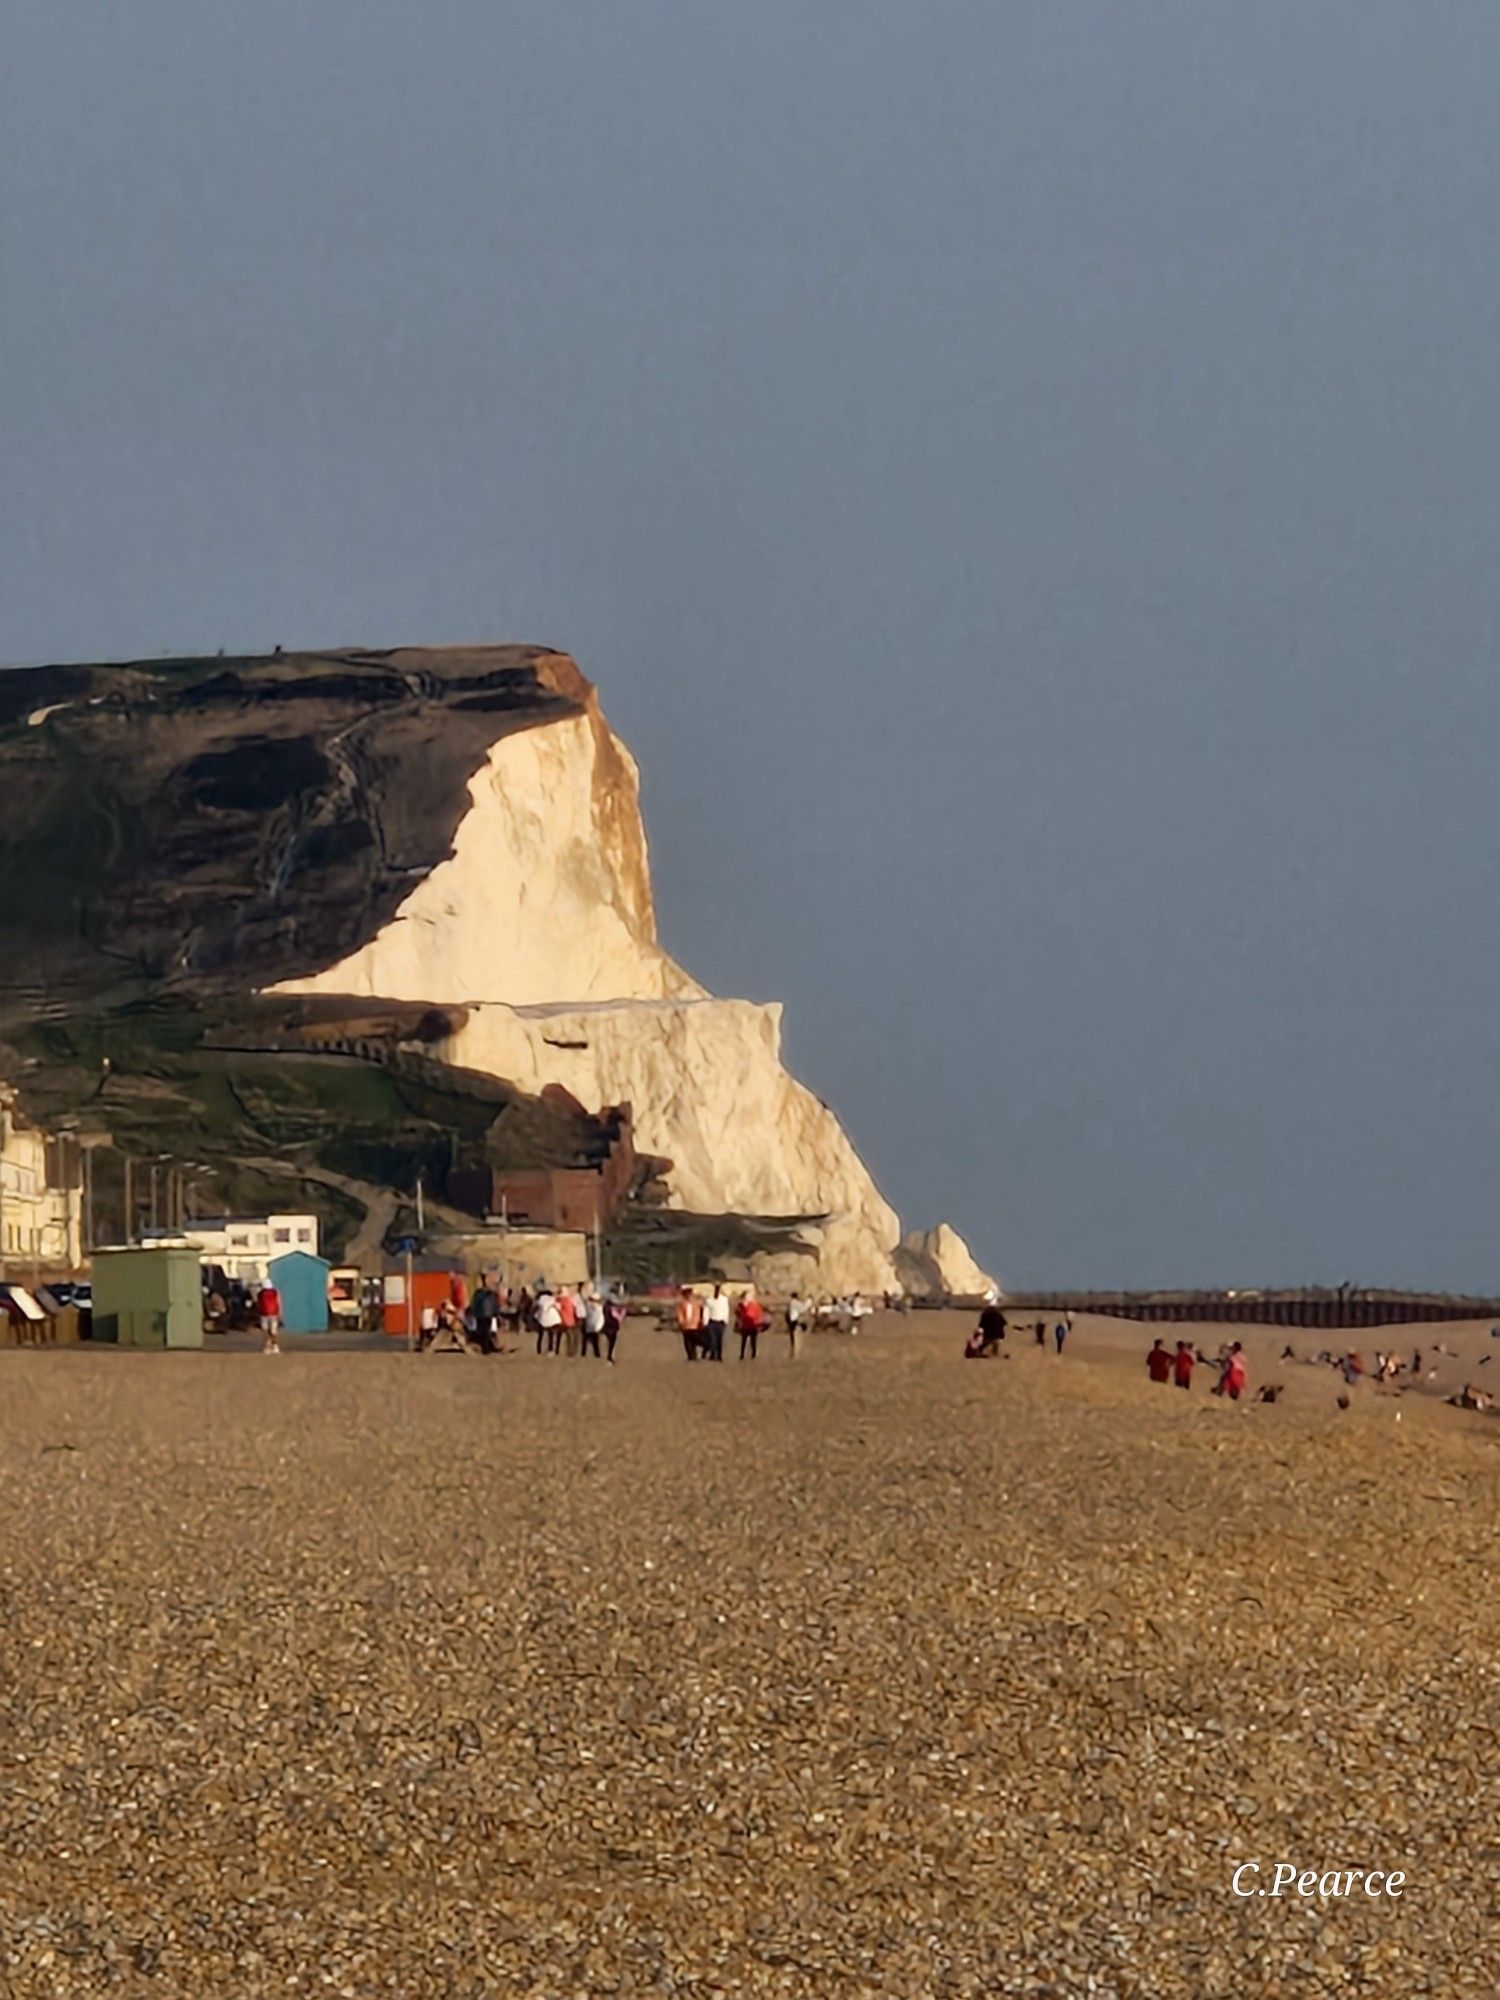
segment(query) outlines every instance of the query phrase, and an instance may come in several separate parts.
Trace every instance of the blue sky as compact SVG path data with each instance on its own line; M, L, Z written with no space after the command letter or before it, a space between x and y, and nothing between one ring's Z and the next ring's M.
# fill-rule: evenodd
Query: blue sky
M1478 4L979 4L511 4L11 0L1 102L0 651L8 661L306 643L541 641L574 651L641 761L665 941L714 990L785 999L791 1062L835 1107L909 1222L949 1216L1010 1283L1385 1282L1494 1288L1500 1080L1495 1019L1494 556L1500 497L1495 258L1499 15Z

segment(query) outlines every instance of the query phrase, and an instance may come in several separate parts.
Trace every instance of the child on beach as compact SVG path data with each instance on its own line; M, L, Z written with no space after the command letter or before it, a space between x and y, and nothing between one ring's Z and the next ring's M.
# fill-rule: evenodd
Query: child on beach
M996 1339L987 1334L982 1323L975 1326L966 1341L963 1353L965 1359L1007 1358L1003 1353Z

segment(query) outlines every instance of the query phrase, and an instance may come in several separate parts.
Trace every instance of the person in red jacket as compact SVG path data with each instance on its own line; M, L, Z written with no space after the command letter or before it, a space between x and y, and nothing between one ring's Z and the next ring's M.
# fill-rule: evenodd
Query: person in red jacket
M279 1331L281 1315L281 1303L277 1289L267 1281L261 1287L257 1297L257 1312L262 1333L264 1352L279 1353Z
M1235 1341L1222 1358L1220 1379L1213 1393L1238 1401L1247 1386L1247 1363L1241 1343Z
M757 1358L759 1334L765 1325L767 1316L765 1309L751 1289L738 1302L736 1313L740 1342L739 1358L742 1362L746 1355L747 1349L752 1360Z
M1173 1378L1177 1387L1186 1390L1190 1390L1195 1362L1194 1353L1190 1343L1185 1340L1179 1340L1173 1360Z
M1173 1358L1158 1336L1147 1356L1147 1368L1150 1379L1156 1383L1165 1383L1170 1379L1173 1365Z

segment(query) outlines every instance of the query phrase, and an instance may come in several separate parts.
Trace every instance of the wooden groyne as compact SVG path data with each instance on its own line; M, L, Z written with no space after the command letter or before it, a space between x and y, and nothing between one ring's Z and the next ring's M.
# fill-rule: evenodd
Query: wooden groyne
M1377 1289L1342 1288L1331 1290L1148 1292L1038 1292L1007 1296L1002 1302L1008 1315L1023 1319L1032 1311L1038 1316L1066 1311L1149 1322L1246 1324L1333 1329L1367 1328L1385 1325L1443 1321L1500 1320L1500 1299L1396 1292Z

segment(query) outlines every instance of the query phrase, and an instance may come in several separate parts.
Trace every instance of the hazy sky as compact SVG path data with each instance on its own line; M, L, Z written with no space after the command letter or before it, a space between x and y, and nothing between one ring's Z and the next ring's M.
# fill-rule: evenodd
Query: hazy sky
M1495 219L1500 201L1500 13L1490 0L1075 5L1072 0L755 0L8 0L3 31L2 653L8 661L287 644L534 640L574 651L641 761L665 942L716 991L785 999L791 1064L833 1104L909 1223L949 1216L1011 1284L1330 1281L1500 1287L1500 998L1495 621L1500 452Z

